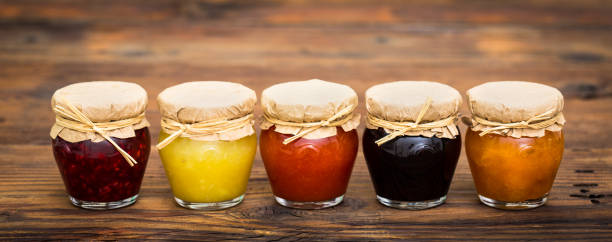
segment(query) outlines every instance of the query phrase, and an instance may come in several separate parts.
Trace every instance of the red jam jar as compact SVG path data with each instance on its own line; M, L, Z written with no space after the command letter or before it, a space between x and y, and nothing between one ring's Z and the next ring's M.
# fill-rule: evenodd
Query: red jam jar
M97 81L72 84L57 90L52 97L52 107L56 115L56 121L51 130L52 146L53 152L71 202L77 207L102 210L124 207L133 204L137 199L150 151L150 136L148 128L149 124L144 115L147 104L147 93L142 87L133 83L110 81Z
M281 83L268 88L262 92L262 105L264 112L264 120L261 125L262 131L260 137L260 151L276 201L280 204L287 207L309 209L319 209L337 205L342 201L346 191L358 149L358 135L355 129L359 124L359 115L352 114L358 103L356 93L348 86L320 80Z

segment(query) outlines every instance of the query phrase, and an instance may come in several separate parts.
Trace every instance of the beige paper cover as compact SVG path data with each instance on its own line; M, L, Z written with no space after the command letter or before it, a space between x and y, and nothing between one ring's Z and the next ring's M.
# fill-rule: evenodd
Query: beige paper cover
M95 123L100 123L127 119L136 117L145 112L148 100L146 91L140 86L134 83L114 81L94 81L71 84L57 90L52 97L51 104L53 108L56 105L67 107L64 102L69 102L85 115L89 119ZM62 127L54 123L51 129L50 136L54 139L58 136L69 142L78 142L86 140L90 140L94 142L100 142L105 139L94 132L81 132ZM110 137L121 138L128 138L136 136L134 131L150 125L145 118L141 122L132 126L108 131L106 132Z
M262 93L261 101L264 113L270 117L284 121L299 123L316 122L329 119L342 109L352 105L352 111L357 107L358 103L357 95L353 89L348 86L336 83L313 79L313 80L289 82L277 84L265 89ZM328 137L337 135L337 131L336 127L322 127L302 137L308 139L316 139ZM275 131L284 134L296 134L303 128L280 125L276 125L264 119L260 127L266 130L275 125ZM340 127L345 131L349 131L354 129L359 125L360 119L360 114L353 114L352 118Z
M184 83L170 87L162 91L158 96L157 100L162 117L169 118L184 124L191 124L199 122L222 119L233 119L243 117L252 113L257 100L256 93L252 90L243 85L237 83L216 81L199 81ZM254 134L253 121L251 121L251 125L247 125L240 128L225 132L201 136L192 136L188 138L196 140L212 141L217 140L224 140L228 141L235 140Z
M564 102L563 96L560 91L555 88L545 85L537 83L520 81L501 81L499 82L490 82L482 84L472 88L467 91L467 96L469 108L473 115L491 121L502 123L512 123L526 121L533 117L547 112L552 110L551 117L563 112ZM545 130L554 131L560 131L565 123L565 118L561 115L557 122L546 128L541 129L513 128L504 129L493 131L492 133L518 138L523 137L541 137L545 135ZM472 130L479 131L493 127L480 124L472 118Z
M394 122L414 122L429 97L432 101L431 105L423 117L421 123L425 123L444 119L452 116L456 116L462 101L460 93L452 87L441 83L426 81L396 81L373 86L366 91L366 107L369 114L377 118ZM417 130L404 133L405 136L421 136L430 137L434 136L442 138L454 138L459 134L456 123L452 121L452 124L442 127L426 130ZM376 129L377 127L368 122L365 125L369 129ZM386 133L390 133L394 131L385 128Z

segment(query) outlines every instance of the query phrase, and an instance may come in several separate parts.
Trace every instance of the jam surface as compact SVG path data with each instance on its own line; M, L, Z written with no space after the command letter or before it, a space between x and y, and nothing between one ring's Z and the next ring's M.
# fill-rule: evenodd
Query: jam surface
M564 146L564 139L562 131L552 132L547 130L544 137L528 137L516 138L491 134L480 136L478 132L469 129L466 136L466 151L471 171L478 193L486 197L505 202L519 202L543 197L550 191L563 154Z
M346 191L358 149L358 137L356 129L346 132L337 127L337 135L319 139L310 139L300 138L286 145L282 144L283 140L292 136L276 132L272 129L262 130L260 140L260 150L274 195L288 200L300 202L314 202L330 200L343 195Z
M73 143L68 142L59 137L52 140L53 152L67 191L70 196L80 200L92 202L111 202L126 199L138 194L145 170L150 151L150 135L147 127L135 131L136 136L124 139L112 138L118 145L132 156L138 163L131 167L113 145L107 141L93 142L89 140Z
M257 146L257 139L255 134L232 141L201 141L183 137L179 137L159 151L160 156L172 189L174 196L184 201L195 203L202 203L221 202L231 200L244 194L246 190L249 177ZM162 131L159 138L160 141L170 136Z
M461 139L460 135L453 139L433 137L411 136L399 136L392 140L385 143L379 147L375 141L387 135L383 128L376 129L365 129L363 139L363 151L377 195L396 201L426 201L440 198L447 194L457 164L461 149Z

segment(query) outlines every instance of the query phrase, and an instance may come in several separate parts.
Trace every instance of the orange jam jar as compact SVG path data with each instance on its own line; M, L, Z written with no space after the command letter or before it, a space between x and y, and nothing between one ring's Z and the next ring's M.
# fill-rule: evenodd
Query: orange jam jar
M502 209L527 209L545 205L562 158L564 147L564 140L562 128L565 122L562 112L563 106L563 95L553 87L535 83L514 81L503 82L491 82L480 85L468 90L467 96L472 118L468 122L471 126L466 134L465 147L470 167L480 201L489 206Z
M282 83L272 86L263 91L261 100L265 118L261 125L260 150L276 202L287 207L309 209L318 209L334 206L343 201L358 150L358 135L355 129L359 124L359 114L352 114L358 102L356 93L349 86L318 80Z

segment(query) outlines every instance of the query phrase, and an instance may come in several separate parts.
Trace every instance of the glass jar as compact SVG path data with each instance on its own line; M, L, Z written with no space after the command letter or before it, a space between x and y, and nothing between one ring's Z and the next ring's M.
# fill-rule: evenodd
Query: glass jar
M356 129L346 132L341 128L337 128L337 135L318 139L308 139L300 138L286 145L282 142L293 135L279 133L272 129L262 130L260 140L260 151L276 201L281 205L298 208L321 208L334 206L341 202L346 191L358 149L358 137Z
M359 124L360 115L352 114L358 104L357 94L350 86L314 79L312 80L280 83L267 88L262 93L261 103L264 113L261 125L260 151L275 199L279 204L287 207L303 209L322 209L340 204L344 198L358 149L358 137L356 128Z
M382 127L377 129L365 129L363 139L363 151L379 202L389 207L409 209L422 209L434 207L444 203L451 183L461 150L461 138L459 134L454 139L433 137L413 136L400 136L379 146L374 142L388 135Z
M564 145L563 127L565 122L562 112L564 101L561 92L555 88L538 83L517 81L487 82L467 90L468 104L473 117L464 120L470 127L466 134L465 144L467 157L479 199L484 204L494 208L515 210L535 208L546 204L563 155Z
M145 117L147 102L147 93L142 87L134 83L111 81L92 81L72 84L59 89L53 95L51 100L52 108L56 116L50 134L53 153L71 203L80 208L103 210L125 207L136 202L147 164L151 147L149 124Z
M461 150L461 136L456 123L459 106L462 101L461 96L457 90L442 83L427 81L397 81L375 85L369 88L365 94L368 114L366 127L363 138L363 152L376 193L377 200L383 205L394 208L415 210L431 208L445 203Z
M494 134L488 134L481 136L476 132L470 129L466 136L466 151L471 171L480 200L488 206L507 209L521 209L538 207L545 203L552 186L563 155L564 145L563 131L552 132L548 130L543 137L526 137L516 138Z
M112 138L121 148L132 156L138 163L132 167L126 162L124 157L108 141L94 142L87 140L74 143L68 142L58 136L52 140L53 153L71 201L76 206L92 209L110 209L123 207L134 203L138 196L150 152L150 136L148 128L143 128L135 131L137 136L123 139Z
M219 210L235 206L243 201L257 147L257 139L253 124L253 109L257 99L254 91L238 83L213 81L185 82L168 88L160 93L157 99L162 116L160 133L157 148L176 203L184 208L204 210Z
M255 134L232 141L203 141L180 137L159 151L160 156L176 202L181 206L196 209L221 209L235 206L243 200L257 147L257 139ZM170 135L162 131L159 138L160 142Z

